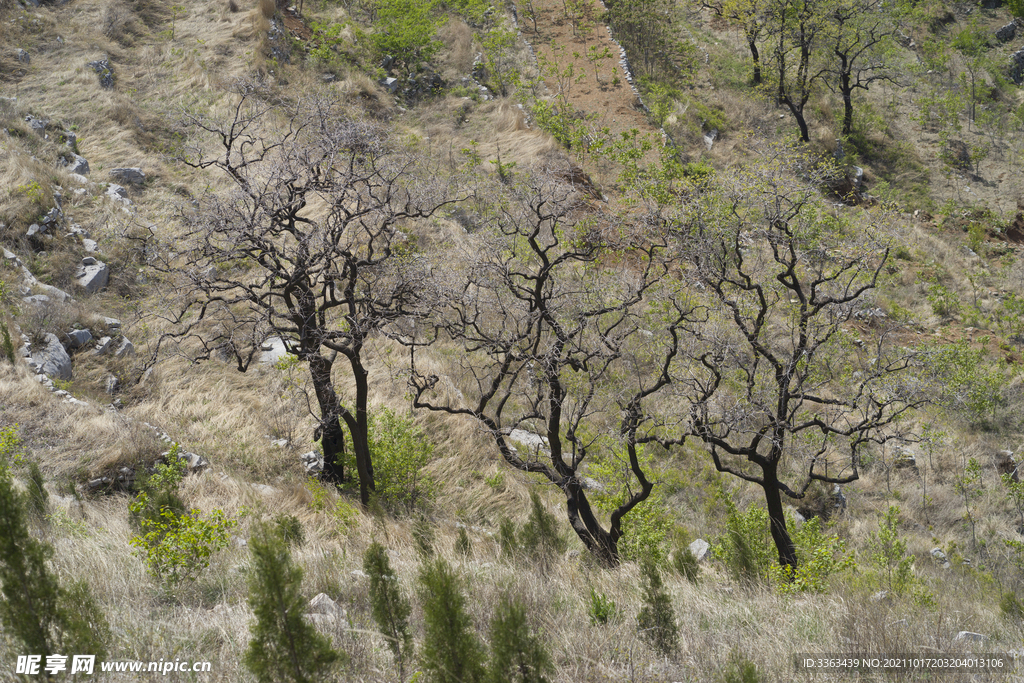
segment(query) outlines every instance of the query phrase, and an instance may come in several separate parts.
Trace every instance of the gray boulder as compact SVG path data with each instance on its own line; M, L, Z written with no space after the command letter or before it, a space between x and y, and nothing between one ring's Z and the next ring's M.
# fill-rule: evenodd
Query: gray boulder
M44 343L40 349L32 351L32 360L38 364L41 373L55 379L70 380L72 376L72 363L70 358L57 336L51 333L47 333L44 338Z
M98 356L108 354L112 349L112 338L108 336L104 336L98 340L93 354Z
M106 264L98 261L93 257L87 257L83 259L75 277L77 283L88 293L95 293L106 287L109 281L109 269Z
M98 245L96 241L88 238L83 238L82 243L84 250L88 253L94 253L97 249Z
M1017 26L1016 22L1012 21L998 29L995 34L996 39L1002 42L1007 42L1015 38L1017 31Z
M960 631L954 639L954 642L966 642L983 644L988 640L987 636L979 633L966 631Z
M703 135L703 142L707 150L710 151L712 148L718 136L719 130L716 128L708 132Z
M288 355L284 342L280 337L275 336L267 339L261 347L261 352L259 355L259 362L266 364L272 364L277 362Z
M30 129L41 136L45 136L45 129L49 122L47 119L42 119L29 115L25 117L25 121L29 124Z
M1010 62L1009 77L1017 86L1024 84L1024 47L1010 56Z
M103 59L90 62L85 65L97 73L101 87L106 88L112 88L114 83L114 72L108 59L105 56Z
M30 238L35 237L42 234L46 232L47 226L34 223L29 226L26 232L26 237Z
M120 358L128 357L134 355L135 348L132 342L126 338L122 337L121 341L114 353L115 357Z
M106 194L114 199L121 200L126 200L128 196L128 192L123 186L116 184L111 184L108 188Z
M697 539L688 546L690 551L698 561L704 560L708 555L710 549L710 545L705 539Z
M29 53L26 50L18 48L15 53L17 61L25 64L29 64L31 60Z
M68 347L71 349L77 349L82 347L93 339L90 331L86 329L76 329L78 330L73 330L67 334L69 341Z
M90 170L89 163L85 158L77 154L73 154L73 159L69 164L67 168L68 172L81 175L89 174Z
M108 173L112 179L128 184L139 186L145 183L146 176L140 168L135 167L131 168L114 168Z
M308 475L313 476L323 471L323 461L319 454L315 451L310 451L301 455L300 458Z

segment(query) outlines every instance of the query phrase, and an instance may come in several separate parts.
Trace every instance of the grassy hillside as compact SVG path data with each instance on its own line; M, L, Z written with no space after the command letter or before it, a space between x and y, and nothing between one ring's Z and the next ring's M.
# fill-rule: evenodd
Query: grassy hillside
M290 8L222 1L76 0L38 5L0 0L0 466L24 498L31 535L55 550L47 566L63 587L83 581L109 625L107 661L209 660L210 673L174 672L185 680L258 681L243 661L253 631L253 545L267 522L292 528L304 602L323 592L336 604L306 619L345 657L325 678L354 681L439 680L424 569L437 557L454 567L484 659L498 661L493 618L507 598L526 608L527 627L550 656L552 681L789 681L797 653L1011 653L1007 681L1019 676L1024 634L1024 490L1013 480L1022 434L1022 94L1011 69L1024 29L1006 41L994 35L1013 20L1008 8L942 3L862 7L860 17L886 16L885 38L861 63L884 77L853 93L854 121L846 134L836 72L837 16L856 3L787 4L789 15L757 1L700 5L654 0L638 3L315 0ZM367 373L367 437L380 495L361 507L351 424L341 486L308 477L302 455L317 452L322 403L305 357L284 354L263 362L270 336L302 336L251 317L245 298L220 306L215 295L267 281L273 257L326 249L318 282L342 282L345 253L370 258L371 243L388 257L359 271L365 327L359 359ZM802 498L781 497L801 572L787 578L771 535L762 487L715 469L710 436L756 433L779 376L766 358L798 348L802 301L775 268L792 246L798 276L849 271L855 295L809 320L822 345L788 371L806 381L792 419L822 419L837 430L788 431L780 474ZM398 586L409 599L415 655L400 665L375 619L364 557L373 542L384 545ZM205 568L201 541L184 541L172 571L144 549L146 506L138 494L172 502L186 526L225 515ZM800 10L814 19L804 141L781 91L796 88L794 28L776 29ZM644 483L610 566L566 517L584 499L605 532ZM36 354L51 341L69 350L70 376L45 379L21 355L25 341ZM342 349L327 377L352 415L361 388ZM15 680L21 633L7 621L0 631L0 680ZM336 351L362 328L351 308L324 313ZM761 319L751 288L721 283L732 267L746 268L768 294ZM201 455L181 480L155 468L171 451ZM760 22L762 81L755 83L744 18ZM882 404L886 417L856 446L845 429ZM89 292L81 275L90 258L108 267L108 281ZM227 155L221 133L242 122L253 137ZM760 475L756 462L718 452L732 470ZM800 484L809 470L847 478L852 482ZM923 673L876 672L873 680L925 680ZM289 226L285 213L301 227L253 237L252 226ZM837 275L812 296L846 293ZM337 225L352 226L337 244L329 236ZM288 314L283 293L268 316ZM669 600L657 602L656 567ZM750 336L735 320L760 320ZM496 382L503 360L517 372ZM961 671L949 681L990 679ZM563 471L547 454L561 445ZM425 216L390 216L426 206ZM73 331L90 331L77 349Z

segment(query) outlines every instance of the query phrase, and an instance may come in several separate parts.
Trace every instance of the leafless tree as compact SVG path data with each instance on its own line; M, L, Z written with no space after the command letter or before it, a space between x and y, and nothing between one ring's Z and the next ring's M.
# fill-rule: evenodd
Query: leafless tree
M814 481L842 484L858 479L861 455L869 447L900 437L900 420L925 400L924 388L917 380L920 356L899 344L900 327L872 311L858 318L887 263L893 234L885 213L852 215L852 210L831 207L805 179L815 180L814 161L779 146L764 161L733 177L724 177L688 205L678 218L683 261L710 314L708 323L695 329L697 351L675 369L676 388L690 415L686 434L704 442L717 469L762 487L781 565L796 567L797 555L786 528L781 494L800 500Z
M246 371L269 337L279 337L287 350L308 366L320 416L318 436L323 441L325 479L343 480L344 424L350 432L363 505L375 487L368 441L369 372L364 362L364 348L376 334L388 335L398 319L419 314L425 305L421 284L427 275L423 260L416 257L405 228L411 221L427 217L451 201L449 189L432 179L418 158L397 146L386 128L354 118L329 96L313 96L294 102L280 101L255 83L239 87L238 103L225 121L194 114L185 116L182 161L192 168L213 171L230 181L230 190L210 189L182 214L187 230L164 267L183 291L183 303L174 313L174 336L194 359L209 359L213 353L234 359L240 371ZM356 387L351 404L338 395L332 374L339 353L347 363Z
M418 344L411 342L414 406L448 414L473 416L487 429L505 462L521 471L539 474L564 492L570 525L588 549L606 565L618 564L623 517L649 497L653 486L641 464L636 446L650 440L644 403L669 384L668 367L680 347L680 327L693 313L680 302L658 311L658 327L647 331L654 289L666 283L670 266L662 259L666 242L655 233L634 224L620 238L604 218L589 209L571 187L547 177L533 176L508 189L489 231L484 231L468 256L444 275L449 287L448 304ZM628 463L629 482L605 529L592 507L580 469L609 430ZM461 348L444 366L422 344Z

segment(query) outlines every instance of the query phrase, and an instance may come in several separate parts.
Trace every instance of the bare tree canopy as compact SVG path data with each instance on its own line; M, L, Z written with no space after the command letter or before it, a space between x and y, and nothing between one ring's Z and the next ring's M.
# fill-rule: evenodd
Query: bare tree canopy
M214 352L233 359L244 372L270 337L280 337L286 350L308 365L319 411L326 479L343 480L344 423L351 435L363 504L375 488L368 442L368 374L362 352L374 335L387 334L400 318L417 315L428 305L425 299L426 264L412 253L405 227L410 220L425 218L452 201L448 187L439 185L417 157L393 144L387 128L351 117L337 99L319 94L293 102L274 101L255 84L242 86L232 115L223 121L190 113L183 122L186 141L181 159L192 168L214 170L232 182L230 191L209 190L182 216L188 229L166 271L177 274L185 303L173 314L181 347L195 359L208 359ZM351 404L338 395L332 375L339 353L346 360L357 388Z
M668 366L680 347L679 327L693 313L680 299L657 311L658 325L652 333L643 329L654 315L650 295L667 281L670 265L661 257L668 243L654 231L645 230L643 224L624 227L620 234L605 218L590 210L570 187L548 177L533 176L508 190L491 224L464 258L443 275L450 288L447 303L418 344L411 344L414 406L440 412L474 417L485 426L506 462L520 470L539 474L563 490L569 523L587 548L604 563L616 565L623 517L649 496L653 486L637 458L637 444L646 441L644 401L669 384ZM606 530L590 505L580 472L601 432L614 431L629 464L630 483ZM434 340L462 347L441 371L422 347Z
M770 149L761 163L706 187L682 209L678 222L682 260L710 315L707 324L697 328L691 356L674 367L676 389L689 414L686 434L700 439L707 447L717 469L762 486L781 565L797 566L797 555L786 529L781 493L799 500L813 481L842 484L858 479L860 458L866 448L899 436L899 420L925 400L916 376L919 354L900 345L900 326L885 318L858 318L887 263L895 232L885 211L864 212L859 221L828 203L819 192L828 172L782 145Z

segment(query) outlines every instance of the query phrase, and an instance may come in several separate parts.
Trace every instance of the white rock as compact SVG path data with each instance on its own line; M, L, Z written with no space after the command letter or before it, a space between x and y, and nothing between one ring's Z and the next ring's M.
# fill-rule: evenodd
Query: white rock
M121 342L114 353L115 357L119 358L128 357L134 355L135 349L134 345L126 338L122 338Z
M114 168L109 173L110 177L121 182L133 185L141 185L145 182L146 176L139 167L131 167L129 168Z
M698 561L704 560L708 555L710 549L710 545L705 539L697 539L689 544L689 549Z
M72 379L72 361L57 337L51 333L46 333L43 348L33 351L32 358L39 365L40 371L50 377L66 381Z
M75 278L77 283L88 293L92 294L97 292L106 287L109 281L109 268L105 263L99 262L93 257L86 257L83 261L76 274Z

